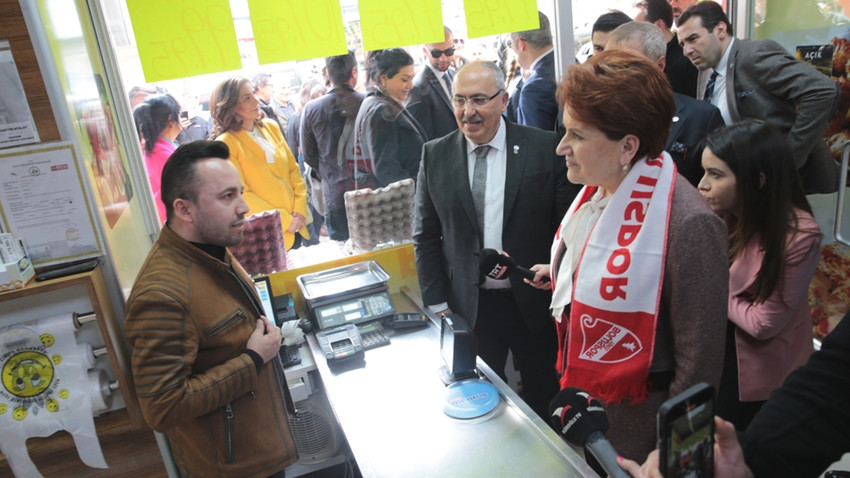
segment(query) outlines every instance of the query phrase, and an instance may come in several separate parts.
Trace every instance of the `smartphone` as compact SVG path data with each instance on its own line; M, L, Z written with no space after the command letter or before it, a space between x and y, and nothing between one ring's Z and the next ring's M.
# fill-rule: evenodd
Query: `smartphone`
M704 383L699 383L663 403L657 414L658 428L659 470L665 478L710 478L714 476L713 468L714 436L714 401L715 393L713 387Z
M188 111L186 110L182 110L181 112L180 110L179 117L182 119L187 119L188 121Z

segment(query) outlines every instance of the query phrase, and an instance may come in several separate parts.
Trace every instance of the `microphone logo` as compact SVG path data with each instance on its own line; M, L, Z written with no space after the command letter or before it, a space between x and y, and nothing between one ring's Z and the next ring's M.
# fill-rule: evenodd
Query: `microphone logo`
M486 275L493 279L502 279L504 275L508 272L508 267L504 265L497 263Z
M612 364L626 361L634 357L643 350L642 344L638 337L630 330L622 326L600 319L595 319L585 313L580 320L583 337L582 350L578 358L594 362Z
M561 426L560 432L562 435L567 434L577 421L581 419L582 415L581 411L573 410L574 415L568 419L565 424L564 419L573 407L567 404L566 406L557 408L553 410L552 415L553 418L557 418Z

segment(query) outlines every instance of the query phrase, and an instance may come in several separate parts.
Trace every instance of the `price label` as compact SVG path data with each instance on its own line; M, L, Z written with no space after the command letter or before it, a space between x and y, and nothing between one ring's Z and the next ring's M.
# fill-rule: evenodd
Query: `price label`
M468 38L473 38L531 30L539 28L539 20L536 0L464 0L464 4Z
M346 54L348 50L339 0L248 0L259 64L265 64Z
M128 0L127 4L146 81L151 82L194 76L202 74L241 69L241 63L229 0Z
M359 0L359 7L364 50L369 51L403 46L443 42L444 34L442 16L442 9L440 0L395 0L391 3L384 0Z

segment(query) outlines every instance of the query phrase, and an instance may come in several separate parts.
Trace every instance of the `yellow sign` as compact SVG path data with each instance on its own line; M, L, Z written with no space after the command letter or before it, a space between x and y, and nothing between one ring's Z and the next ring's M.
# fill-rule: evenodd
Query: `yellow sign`
M150 82L187 77L210 73L241 69L241 62L229 0L128 0L127 4L146 81Z
M421 44L442 42L444 38L442 14L442 8L440 0L397 0L390 2L383 0L359 0L359 8L364 51L370 51L389 48Z
M464 0L464 4L468 38L473 38L531 30L539 28L539 20L536 0Z
M265 64L347 54L348 51L339 0L248 0L259 64Z

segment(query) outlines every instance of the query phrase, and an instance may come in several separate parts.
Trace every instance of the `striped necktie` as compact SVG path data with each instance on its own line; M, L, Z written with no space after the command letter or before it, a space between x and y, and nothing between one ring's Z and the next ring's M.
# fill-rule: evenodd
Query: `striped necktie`
M706 101L711 102L713 98L714 89L718 73L715 69L712 69L711 75L707 83L703 99Z
M486 158L490 149L490 145L481 145L475 149L475 160L471 190L474 204L479 231L479 239L483 248L484 220L487 165Z

